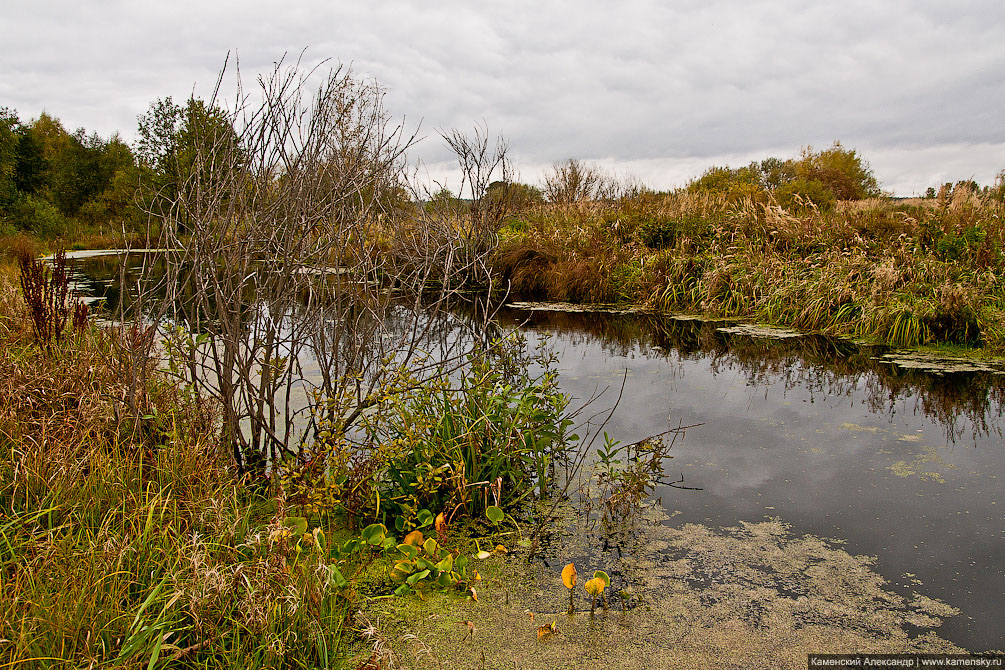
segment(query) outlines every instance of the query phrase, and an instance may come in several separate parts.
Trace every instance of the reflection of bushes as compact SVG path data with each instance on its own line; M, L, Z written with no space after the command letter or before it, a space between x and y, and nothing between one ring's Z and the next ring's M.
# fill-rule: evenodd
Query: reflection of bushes
M848 396L865 392L868 407L875 412L892 412L902 400L914 398L915 409L943 426L952 440L960 437L960 417L966 417L976 435L987 435L994 429L986 418L1000 413L1005 396L1005 383L999 375L977 372L937 375L918 370L904 369L876 359L878 348L858 346L850 341L820 336L780 339L754 338L720 332L716 322L668 319L657 315L605 315L552 312L535 312L530 324L574 338L597 338L611 355L627 356L635 347L648 351L662 350L683 361L708 358L713 373L739 368L751 385L782 383L787 390L801 386L828 396Z

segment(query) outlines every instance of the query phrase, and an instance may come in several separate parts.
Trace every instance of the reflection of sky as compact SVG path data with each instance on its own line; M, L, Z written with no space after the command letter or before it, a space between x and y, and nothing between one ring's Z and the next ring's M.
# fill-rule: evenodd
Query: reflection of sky
M908 595L912 592L911 573L923 582L920 591L962 608L964 615L947 621L941 633L972 649L1000 647L1005 613L1002 549L1005 545L1001 478L1002 449L999 440L980 436L955 443L947 442L945 427L915 411L916 398L903 397L877 414L865 397L864 378L850 380L850 393L832 397L804 380L794 386L775 375L764 375L759 386L748 385L748 377L735 365L711 365L708 359L646 352L634 344L618 352L590 337L552 336L562 388L582 401L607 388L595 409L611 406L624 377L626 381L620 405L605 429L613 438L629 443L668 429L668 422L703 423L677 442L666 472L672 480L683 474L685 485L703 487L702 492L661 488L657 493L670 510L681 510L674 522L701 522L724 526L774 515L791 524L794 532L846 539L849 552L878 556L877 570Z

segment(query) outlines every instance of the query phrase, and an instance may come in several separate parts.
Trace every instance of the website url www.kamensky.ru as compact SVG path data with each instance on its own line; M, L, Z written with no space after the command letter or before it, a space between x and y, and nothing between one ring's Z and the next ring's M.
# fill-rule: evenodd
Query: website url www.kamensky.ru
M972 655L958 654L809 654L807 665L809 670L831 668L837 669L852 668L996 668L1005 667L1005 654L978 654Z

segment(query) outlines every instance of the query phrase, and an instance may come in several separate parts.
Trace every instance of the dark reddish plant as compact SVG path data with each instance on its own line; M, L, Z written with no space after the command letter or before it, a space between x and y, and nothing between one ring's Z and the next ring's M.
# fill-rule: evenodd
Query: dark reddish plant
M69 297L69 273L67 267L65 250L59 250L54 256L51 271L43 261L25 252L20 253L18 257L20 272L20 287L32 322L33 332L37 343L42 347L48 349L52 344L61 342L68 318L72 309L73 319L72 324L75 331L79 333L87 326L88 306L75 298L71 301Z

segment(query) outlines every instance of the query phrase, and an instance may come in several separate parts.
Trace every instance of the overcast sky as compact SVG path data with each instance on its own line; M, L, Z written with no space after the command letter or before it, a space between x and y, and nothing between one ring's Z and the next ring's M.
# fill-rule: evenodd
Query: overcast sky
M105 136L117 131L131 141L138 117L156 97L208 96L228 50L237 53L245 80L265 71L286 52L351 63L360 76L373 77L387 88L386 106L420 128L426 138L415 153L442 179L444 152L435 130L483 123L508 140L523 181L536 182L551 163L570 157L591 160L660 189L682 184L713 164L738 166L768 156L793 157L806 145L823 148L838 140L867 158L884 189L906 196L945 181L972 178L987 185L1005 165L1005 1L845 1L839 2L728 0L526 2L510 0L504 3L307 0L289 2L177 0L150 3L134 0L7 2L0 25L0 105L16 109L23 121L47 110L71 130L81 126Z

